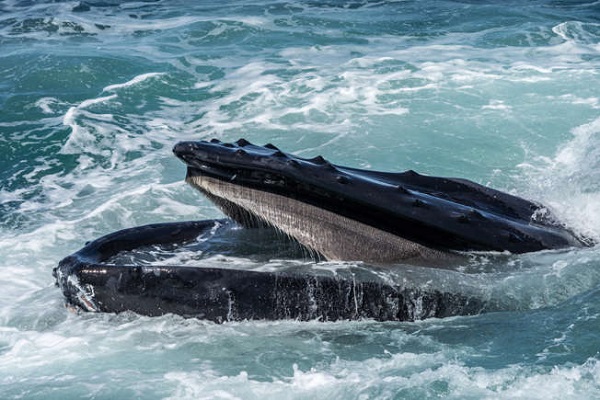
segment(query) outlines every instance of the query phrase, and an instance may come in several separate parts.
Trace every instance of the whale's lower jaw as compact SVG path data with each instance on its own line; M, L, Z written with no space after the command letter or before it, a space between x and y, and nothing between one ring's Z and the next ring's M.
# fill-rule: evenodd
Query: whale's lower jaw
M239 185L198 173L188 171L187 182L202 192L227 215L242 225L254 225L258 222L272 226L331 261L363 261L369 263L387 264L398 262L438 265L457 257L454 253L435 250L341 215L288 197Z

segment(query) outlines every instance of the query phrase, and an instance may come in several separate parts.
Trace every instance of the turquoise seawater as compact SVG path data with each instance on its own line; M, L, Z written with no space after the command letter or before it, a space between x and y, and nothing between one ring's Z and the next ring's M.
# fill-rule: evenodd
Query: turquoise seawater
M499 312L410 323L265 321L216 324L170 316L154 318L136 316L69 313L50 273L59 260L92 239L122 228L148 223L220 217L219 211L184 182L185 168L170 152L176 141L217 138L228 141L243 137L257 144L272 143L301 157L321 154L337 164L392 171L411 169L427 174L463 177L542 202L574 230L600 241L600 3L596 0L473 1L298 1L276 0L232 1L52 1L0 0L0 367L0 398L53 399L87 398L202 399L376 399L471 398L576 399L600 397L600 248L554 251L507 257L504 262L464 270L450 271L455 291L479 281L484 291L505 306ZM248 261L223 257L213 259L218 265Z

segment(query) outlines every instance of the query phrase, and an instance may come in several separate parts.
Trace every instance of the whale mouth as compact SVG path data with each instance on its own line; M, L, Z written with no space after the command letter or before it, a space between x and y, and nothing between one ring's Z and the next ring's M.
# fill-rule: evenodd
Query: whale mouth
M308 159L283 152L273 145L257 146L243 139L227 144L213 138L213 141L179 142L172 151L187 165L187 182L201 191L230 217L246 226L260 222L273 226L329 259L389 262L417 258L440 258L453 252L474 251L507 251L515 253L584 245L582 241L554 220L543 206L463 179L430 177L411 171L396 173L372 171L334 165L320 156Z
M221 209L229 217L246 227L271 226L304 245L315 258L325 258L329 260L358 260L376 263L390 263L401 260L410 260L415 264L422 264L422 260L449 260L449 256L381 229L376 220L386 214L373 209L340 191L328 190L326 185L334 182L340 185L349 184L349 174L319 157L312 159L304 159L284 153L272 145L256 146L242 139L234 144L213 142L183 142L175 146L174 153L188 165L186 181L199 190ZM373 214L369 219L365 218L369 213ZM352 218L360 214L364 218Z

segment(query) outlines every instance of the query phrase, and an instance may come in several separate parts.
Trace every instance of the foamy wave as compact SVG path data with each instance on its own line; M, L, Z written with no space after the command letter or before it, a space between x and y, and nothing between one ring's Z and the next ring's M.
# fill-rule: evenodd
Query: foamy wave
M565 41L572 41L584 44L597 45L594 47L598 48L598 44L600 40L600 24L596 23L576 21L568 21L557 25L551 30Z
M79 115L90 116L92 115L84 110L90 106L107 103L117 98L116 94L111 95L98 98L84 100L79 104L70 108L64 116L63 119L63 124L71 128L71 133L68 140L60 151L66 154L71 154L78 153L83 149L90 149L94 147L93 144L97 139L96 135L88 129L77 122ZM112 115L104 114L96 114L98 119L109 120Z
M553 158L541 158L519 165L527 175L527 182L533 186L532 194L546 204L550 206L558 218L574 228L579 232L600 242L600 117L591 122L572 129L572 139L562 146L557 152Z
M87 99L76 105L69 108L63 118L63 124L71 128L71 132L68 139L62 147L61 152L65 154L81 154L79 162L82 169L92 166L90 157L99 157L110 160L111 167L113 168L126 157L128 152L138 151L152 146L153 142L165 142L169 139L160 134L152 135L153 132L162 132L178 124L170 122L157 126L147 122L139 123L145 117L136 115L123 115L122 109L123 105L119 102L121 90L135 87L164 75L165 74L152 72L138 75L126 82L109 85L103 88L103 92L113 92L113 94L96 98ZM149 134L141 134L144 125L148 126ZM138 102L143 103L145 98L135 98ZM115 120L115 116L120 117L119 121ZM130 119L129 127L125 122Z
M550 369L518 366L489 370L478 367L471 367L453 359L452 353L434 352L430 354L416 354L408 352L397 354L388 353L379 358L372 358L357 362L340 359L330 364L306 369L293 364L290 378L276 378L272 381L262 381L254 379L244 370L230 375L219 375L209 368L191 372L184 371L167 373L164 377L165 382L177 385L170 398L185 399L205 399L214 398L231 399L257 397L268 399L289 398L301 399L318 398L418 398L441 397L453 399L472 398L510 398L547 399L584 398L596 393L600 379L600 362L592 357L580 365L558 366Z
M115 84L107 86L102 90L105 92L115 91L117 90L137 85L149 79L162 76L165 74L163 73L148 73L142 74L137 76L130 80L124 83L119 84Z

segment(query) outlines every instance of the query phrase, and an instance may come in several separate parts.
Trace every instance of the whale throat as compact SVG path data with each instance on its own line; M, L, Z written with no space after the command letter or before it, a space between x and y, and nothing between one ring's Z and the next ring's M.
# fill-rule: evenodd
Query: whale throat
M331 261L358 260L373 263L388 263L413 260L415 262L449 258L450 255L427 247L361 222L311 204L281 195L244 186L211 177L192 171L185 180L202 192L228 216L243 226L252 227L263 224L270 226L293 238L312 251L316 252Z

